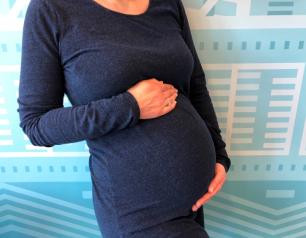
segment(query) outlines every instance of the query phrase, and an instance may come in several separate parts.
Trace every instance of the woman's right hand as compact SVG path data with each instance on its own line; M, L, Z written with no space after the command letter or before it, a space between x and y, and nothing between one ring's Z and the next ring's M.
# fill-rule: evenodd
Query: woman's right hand
M169 112L175 108L176 104L175 100L178 94L178 91L173 85L164 83L154 78L143 80L126 90L131 93L135 98L138 103L140 110L140 119L149 119L158 117L163 115Z

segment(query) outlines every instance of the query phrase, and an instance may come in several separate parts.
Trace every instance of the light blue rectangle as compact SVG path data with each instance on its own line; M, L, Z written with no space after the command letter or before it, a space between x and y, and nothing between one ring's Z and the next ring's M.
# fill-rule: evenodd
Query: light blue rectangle
M82 198L85 199L92 199L92 191L82 191Z
M292 2L269 2L269 6L294 6L294 3Z
M266 190L266 198L294 198L295 196L295 190L272 190L268 189L270 190Z

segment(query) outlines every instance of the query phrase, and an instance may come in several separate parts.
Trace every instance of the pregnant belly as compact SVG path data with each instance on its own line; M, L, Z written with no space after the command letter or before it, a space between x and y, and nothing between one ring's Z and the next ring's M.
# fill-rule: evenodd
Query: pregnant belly
M118 209L119 216L130 221L141 213L150 217L168 217L173 210L188 212L196 200L200 198L207 190L209 184L214 175L215 157L215 150L213 142L206 124L196 111L187 97L180 93L177 98L177 104L174 110L160 117L147 120L141 120L136 126L119 131L94 140L87 141L94 163L98 163L100 168L104 167L110 177L113 194L113 198ZM101 182L106 178L101 176Z

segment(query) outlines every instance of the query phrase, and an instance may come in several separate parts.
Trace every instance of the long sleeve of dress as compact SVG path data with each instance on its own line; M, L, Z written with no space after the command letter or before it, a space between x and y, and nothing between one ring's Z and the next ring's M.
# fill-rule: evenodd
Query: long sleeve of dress
M215 111L210 97L209 92L206 86L206 78L196 51L192 37L188 20L184 7L181 0L177 0L178 2L180 13L182 28L184 38L193 55L194 59L194 67L190 83L190 92L189 97L193 105L198 112L206 123L211 134L213 139L216 150L216 158L217 162L223 164L227 172L231 166L231 161L228 156L226 149L225 150L226 144L222 138Z
M84 105L76 105L68 107L63 107L64 90L64 78L60 60L58 34L58 25L56 13L52 11L47 2L43 0L31 0L28 6L24 22L22 40L22 51L19 90L17 101L19 106L17 110L20 118L20 126L33 145L40 146L51 147L57 145L76 142L87 139L93 139L104 135L110 132L134 126L139 121L140 111L137 101L127 90L109 98L102 98Z

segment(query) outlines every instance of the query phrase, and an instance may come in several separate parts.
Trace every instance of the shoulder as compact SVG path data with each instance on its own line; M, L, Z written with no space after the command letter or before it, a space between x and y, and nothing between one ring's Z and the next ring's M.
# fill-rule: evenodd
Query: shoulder
M23 26L23 41L29 42L33 44L39 44L41 43L50 48L49 49L53 47L54 53L58 44L58 36L59 31L58 20L57 15L51 7L48 0L30 0L29 4L28 4L24 19Z
M67 17L69 14L66 9L69 9L69 3L72 4L72 0L30 0L27 8L24 20L24 24L28 27L29 24L34 25L40 25L44 26L45 30L50 30L55 33L62 32L66 25ZM77 2L77 0L74 1Z
M28 16L30 14L38 16L38 15L53 18L57 18L60 12L61 13L65 8L65 3L71 0L61 0L63 1L57 0L30 0L27 8L27 12Z
M170 1L172 6L171 6L174 10L178 19L178 20L180 23L181 27L183 27L186 23L186 19L187 17L185 8L183 3L182 0L172 0Z
M50 10L50 6L52 5L52 1L46 0L30 0L27 8L28 13L30 11L43 12L48 13L47 10Z
M177 12L177 13L182 20L186 15L186 13L184 5L182 1L183 0L171 0L171 2L174 8Z
M185 7L184 6L182 0L173 0L171 1L174 6L179 10L182 10L180 9Z
M25 16L25 21L32 20L30 19L37 20L41 19L48 20L46 19L54 21L55 15L53 11L50 7L48 1L44 0L30 0L29 4L28 4Z

